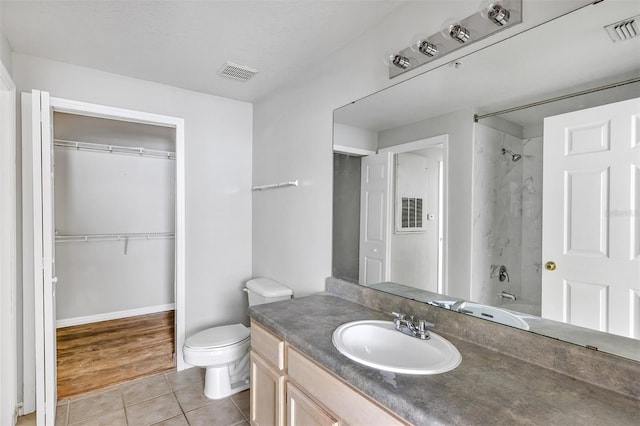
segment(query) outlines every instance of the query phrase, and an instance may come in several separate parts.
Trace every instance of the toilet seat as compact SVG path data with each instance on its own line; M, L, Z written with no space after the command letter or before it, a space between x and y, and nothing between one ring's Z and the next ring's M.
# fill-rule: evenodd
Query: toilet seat
M210 328L199 332L188 338L185 342L184 346L194 351L204 351L222 348L243 343L249 340L250 336L250 330L242 324L234 324Z

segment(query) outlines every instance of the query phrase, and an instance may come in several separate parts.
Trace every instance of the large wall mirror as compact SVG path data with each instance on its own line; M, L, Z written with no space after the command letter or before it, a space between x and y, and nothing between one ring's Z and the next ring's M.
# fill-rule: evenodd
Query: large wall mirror
M524 328L531 331L640 361L640 4L632 1L606 1L582 8L465 56L451 58L450 62L334 111L334 207L333 276L462 312ZM629 26L608 32L606 26L623 21Z

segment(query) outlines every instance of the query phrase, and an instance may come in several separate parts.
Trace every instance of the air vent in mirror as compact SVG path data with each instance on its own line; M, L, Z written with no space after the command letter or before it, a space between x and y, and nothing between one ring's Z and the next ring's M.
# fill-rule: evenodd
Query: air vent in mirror
M614 43L615 42L627 40L640 35L640 28L638 23L640 20L640 15L632 17L607 26L605 28L612 39Z

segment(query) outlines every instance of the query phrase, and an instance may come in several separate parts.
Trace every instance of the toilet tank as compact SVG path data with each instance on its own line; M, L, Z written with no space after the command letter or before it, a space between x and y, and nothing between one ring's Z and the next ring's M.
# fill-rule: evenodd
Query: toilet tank
M267 278L257 278L247 281L245 291L248 293L249 305L250 306L290 299L293 293L291 289L279 283Z

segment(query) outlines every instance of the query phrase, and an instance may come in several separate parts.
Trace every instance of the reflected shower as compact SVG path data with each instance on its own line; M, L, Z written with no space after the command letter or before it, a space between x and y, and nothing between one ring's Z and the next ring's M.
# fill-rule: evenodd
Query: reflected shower
M516 162L520 160L522 157L522 155L513 153L513 152L504 148L502 148L502 155L509 154L512 156L512 162Z

